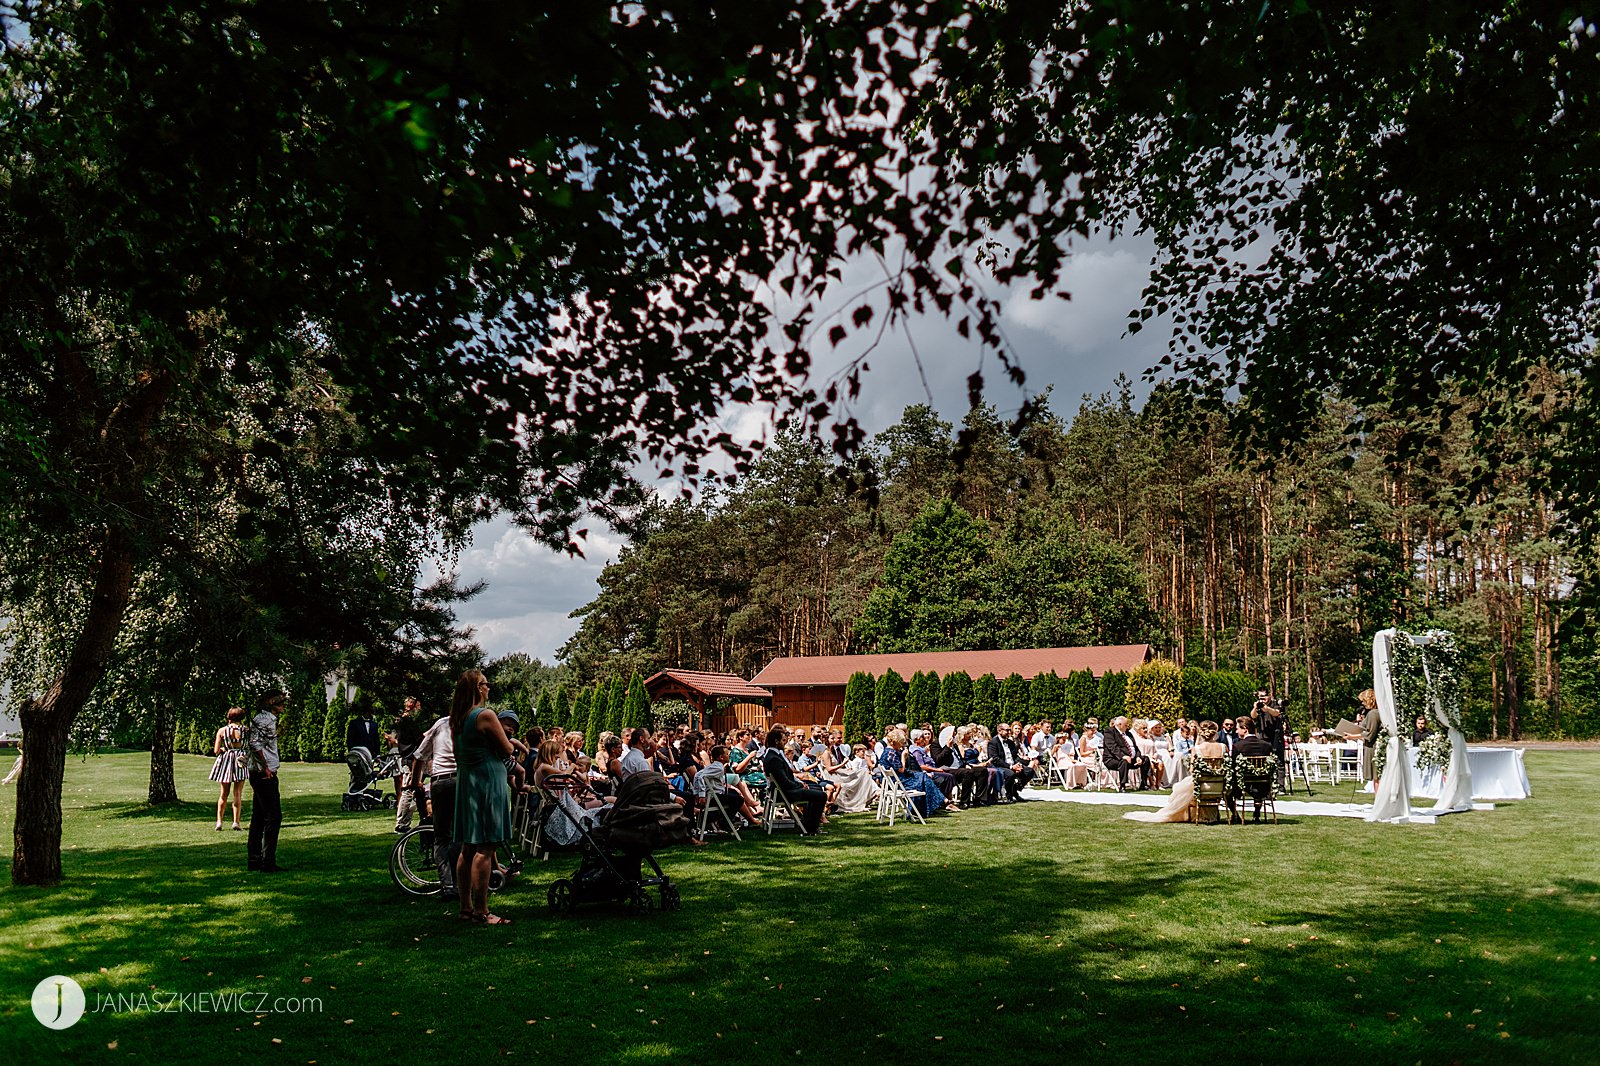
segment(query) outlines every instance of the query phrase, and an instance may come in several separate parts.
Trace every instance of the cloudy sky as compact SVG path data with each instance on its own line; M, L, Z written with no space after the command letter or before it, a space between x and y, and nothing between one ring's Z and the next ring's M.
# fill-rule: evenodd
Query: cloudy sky
M1124 336L1127 311L1138 304L1152 255L1149 244L1135 239L1091 243L1078 252L1066 272L1063 286L1073 298L1031 301L1023 289L1004 296L1006 338L1026 371L1031 392L1054 386L1053 407L1065 416L1075 412L1080 395L1109 392L1118 373L1126 373L1141 395L1146 391L1140 375L1160 357L1168 333L1158 322L1134 336ZM504 521L480 526L455 571L464 583L487 581L487 588L458 612L490 658L520 650L550 663L579 623L569 615L595 597L597 576L622 546L622 539L591 525L586 558L569 558L537 544ZM869 435L895 423L906 405L931 400L945 419L958 423L967 408L965 380L979 364L977 344L959 337L946 320L931 316L912 325L911 338L923 364L920 375L906 335L888 336L873 355L854 414ZM1023 395L1000 377L992 355L985 364L989 400L1003 412L1015 411ZM839 291L855 292L881 276L875 264L861 261L846 273ZM729 412L728 421L747 434L760 433L751 412ZM823 377L838 369L819 354L818 371ZM673 495L679 491L678 482L662 482L657 487Z

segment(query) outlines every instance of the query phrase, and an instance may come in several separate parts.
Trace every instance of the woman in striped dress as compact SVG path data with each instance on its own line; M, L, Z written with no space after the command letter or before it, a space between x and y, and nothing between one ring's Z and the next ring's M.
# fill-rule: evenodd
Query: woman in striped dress
M243 710L239 707L231 707L227 713L228 723L218 730L214 739L215 760L208 779L220 785L215 828L220 832L230 789L232 790L233 829L239 831L243 789L248 776L248 770L244 731L242 726Z

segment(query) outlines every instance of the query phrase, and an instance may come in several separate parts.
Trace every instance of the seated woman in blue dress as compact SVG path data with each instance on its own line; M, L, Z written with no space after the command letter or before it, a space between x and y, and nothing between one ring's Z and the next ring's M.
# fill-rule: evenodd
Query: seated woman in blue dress
M922 797L913 799L919 812L925 817L942 809L945 803L944 797L938 786L907 753L907 735L904 729L896 727L885 736L886 748L878 764L888 772L895 773L905 788L912 791L922 791Z

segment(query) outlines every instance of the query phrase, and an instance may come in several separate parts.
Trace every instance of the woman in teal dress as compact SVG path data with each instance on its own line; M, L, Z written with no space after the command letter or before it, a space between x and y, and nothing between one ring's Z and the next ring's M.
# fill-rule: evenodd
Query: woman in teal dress
M456 872L462 919L485 924L508 924L510 920L488 912L488 885L498 845L511 837L509 775L515 775L520 790L522 768L512 759L513 749L496 715L485 706L490 690L484 675L476 669L463 672L455 688L450 715L457 765L454 838L460 849Z

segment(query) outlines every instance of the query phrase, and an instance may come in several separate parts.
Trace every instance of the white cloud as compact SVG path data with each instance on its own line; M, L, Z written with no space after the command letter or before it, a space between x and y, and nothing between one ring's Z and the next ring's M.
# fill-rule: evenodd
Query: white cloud
M1140 377L1163 353L1170 326L1158 319L1134 336L1124 336L1128 311L1138 305L1149 267L1150 249L1146 242L1095 240L1074 253L1061 285L1073 298L1032 301L1024 287L1000 295L1007 338L1026 372L1029 393L1054 385L1055 410L1070 418L1081 395L1109 392L1118 373L1126 373L1144 393ZM480 526L472 546L461 555L457 573L464 584L485 579L487 590L458 610L462 620L475 628L480 645L490 657L521 650L549 662L581 621L567 615L596 597L599 574L625 542L593 521L583 559L568 557L538 544L504 519ZM870 435L897 421L906 405L931 401L946 419L958 423L967 408L966 379L982 362L986 396L1002 413L1016 410L1023 397L1005 377L992 353L985 357L975 341L959 337L952 323L934 314L915 319L904 329L890 332L868 359L870 368L852 412ZM729 405L717 422L739 441L770 436L769 413L761 407ZM841 370L858 349L829 347L823 329L813 341L816 357L812 380L821 383ZM857 292L881 278L881 267L873 260L847 264L839 293ZM683 487L678 480L657 481L651 464L641 464L639 474L666 495L674 495Z

